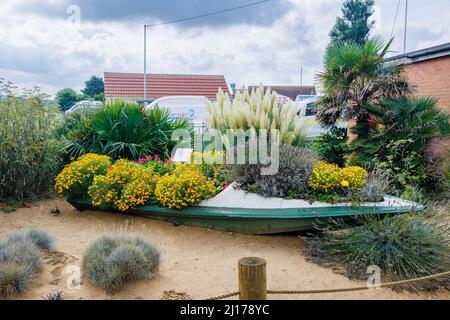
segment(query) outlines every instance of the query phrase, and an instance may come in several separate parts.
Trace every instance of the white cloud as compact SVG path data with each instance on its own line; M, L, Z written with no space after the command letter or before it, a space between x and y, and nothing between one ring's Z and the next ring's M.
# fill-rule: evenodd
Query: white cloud
M270 84L287 83L298 84L300 80L300 66L304 71L304 84L313 83L315 73L321 64L323 51L328 41L328 33L340 11L343 0L290 0L293 5L289 13L278 18L270 24L252 25L237 23L212 28L205 26L168 25L151 29L149 33L149 67L151 72L168 73L191 73L224 74L229 82L234 82L239 85L265 83ZM79 27L68 24L66 20L69 16L62 12L60 17L38 15L31 12L18 14L13 10L18 3L26 4L28 0L20 0L3 4L0 14L0 76L12 81L21 87L38 84L51 94L64 87L73 87L79 90L91 75L102 76L104 71L143 72L143 22L130 21L126 22L102 20L98 22L84 21L83 16ZM447 0L424 1L426 0L410 1L410 16L409 49L417 49L450 41L450 31L446 28L450 17L450 4ZM380 20L376 31L387 39L391 33L397 1L393 0L377 0L377 20ZM402 16L400 12L395 33L397 37L392 50L400 51L402 47Z

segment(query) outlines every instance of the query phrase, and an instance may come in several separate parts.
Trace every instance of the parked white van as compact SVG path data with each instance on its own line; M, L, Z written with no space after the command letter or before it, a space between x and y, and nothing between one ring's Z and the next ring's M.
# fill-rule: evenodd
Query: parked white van
M151 109L157 107L165 109L168 109L173 119L180 118L182 117L188 119L195 128L203 128L206 126L207 108L207 98L202 96L167 96L156 100L146 106L147 109Z

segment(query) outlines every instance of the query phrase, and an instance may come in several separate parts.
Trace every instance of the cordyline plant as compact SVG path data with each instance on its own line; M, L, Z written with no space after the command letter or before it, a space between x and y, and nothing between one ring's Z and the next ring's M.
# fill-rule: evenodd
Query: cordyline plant
M224 135L230 129L240 133L251 129L257 136L261 130L268 130L275 129L279 130L280 140L280 144L297 145L302 141L302 129L304 112L300 112L292 103L280 104L278 101L278 96L276 92L271 92L269 87L264 94L264 86L260 87L249 92L249 90L237 91L233 100L220 89L217 95L217 101L208 103L208 111L207 122L209 129L221 130Z
M412 94L413 90L401 73L402 67L397 65L384 63L385 57L390 47L392 40L386 44L380 37L374 37L365 44L361 45L338 42L328 47L325 54L323 68L317 75L317 80L324 94L323 98L319 101L317 117L321 123L327 126L334 125L339 118L354 119L359 124L368 124L371 116L366 107L388 98L395 98Z

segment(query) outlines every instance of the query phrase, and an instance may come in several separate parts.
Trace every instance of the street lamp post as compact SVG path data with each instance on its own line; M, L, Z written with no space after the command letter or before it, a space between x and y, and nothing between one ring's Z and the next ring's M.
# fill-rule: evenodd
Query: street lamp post
M146 104L147 98L147 25L144 25L144 105Z
M407 41L407 32L408 16L408 0L406 0L405 9L405 21L404 38L404 53L406 53Z

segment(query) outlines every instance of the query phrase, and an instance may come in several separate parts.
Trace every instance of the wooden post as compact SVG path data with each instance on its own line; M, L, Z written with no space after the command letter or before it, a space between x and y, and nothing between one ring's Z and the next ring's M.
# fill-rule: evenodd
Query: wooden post
M239 282L240 300L267 300L267 291L266 268L266 262L264 259L255 257L241 258L238 263L238 272Z

